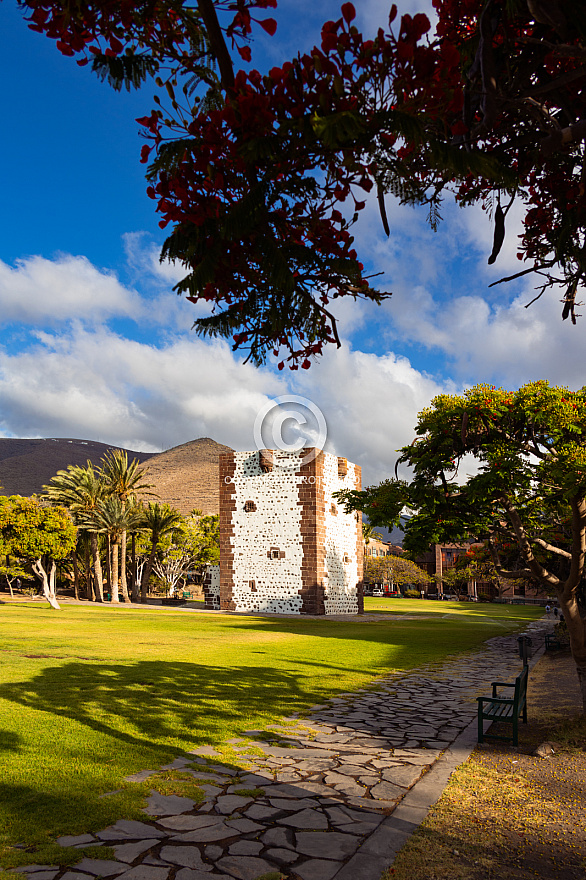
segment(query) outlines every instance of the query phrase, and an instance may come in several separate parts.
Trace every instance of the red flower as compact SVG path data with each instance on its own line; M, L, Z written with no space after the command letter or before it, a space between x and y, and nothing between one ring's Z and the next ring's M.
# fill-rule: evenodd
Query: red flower
M261 26L269 35L273 36L277 29L277 23L275 19L270 18L259 22Z
M342 5L341 10L344 20L345 19L348 24L356 17L356 12L354 7L352 3L348 2Z

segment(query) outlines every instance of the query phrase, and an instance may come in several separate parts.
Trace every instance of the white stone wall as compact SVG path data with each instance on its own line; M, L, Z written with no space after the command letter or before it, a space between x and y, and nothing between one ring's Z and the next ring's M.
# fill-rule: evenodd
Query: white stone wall
M220 566L209 564L205 566L204 581L204 595L206 608L220 610Z
M323 488L325 499L326 569L327 576L324 580L325 586L325 615L334 614L359 613L357 586L359 578L357 552L357 525L356 514L345 514L342 506L332 497L333 493L342 489L354 489L356 485L356 468L351 462L347 463L347 475L343 477L338 476L338 457L326 454L324 463Z
M302 599L299 594L302 586L301 571L303 556L301 525L302 506L298 504L298 488L302 480L297 459L294 453L274 451L274 469L268 473L261 472L257 453L235 453L234 481L236 509L233 514L233 583L232 598L239 612L301 613ZM246 513L245 504L251 500L256 506L256 510ZM277 548L281 558L267 558L272 548Z

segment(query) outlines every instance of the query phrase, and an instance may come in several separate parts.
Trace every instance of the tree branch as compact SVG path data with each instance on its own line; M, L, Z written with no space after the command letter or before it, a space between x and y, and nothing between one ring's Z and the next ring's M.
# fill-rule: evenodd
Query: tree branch
M231 57L226 44L216 13L213 0L197 0L198 9L204 23L212 52L218 63L220 70L222 84L227 91L232 91L234 87L234 71Z
M539 538L531 538L532 541L545 549L549 552L559 555L565 558L572 559L572 554L569 552L550 544L543 539Z
M522 555L528 567L532 574L545 585L554 587L556 590L560 588L561 584L560 580L537 561L534 555L518 511L509 499L505 497L502 501L514 531L516 539Z

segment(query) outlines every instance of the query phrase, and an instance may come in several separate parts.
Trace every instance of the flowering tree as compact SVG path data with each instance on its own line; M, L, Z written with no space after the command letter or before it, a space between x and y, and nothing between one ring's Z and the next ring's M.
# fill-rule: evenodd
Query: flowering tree
M586 175L583 143L586 136L586 12L580 0L433 0L439 18L435 35L425 14L398 16L395 5L373 39L365 39L356 27L353 3L342 3L340 19L324 23L319 46L265 72L235 69L234 61L251 61L250 39L255 21L272 35L277 23L260 11L277 6L277 0L109 0L105 2L20 0L34 28L57 40L59 50L92 67L117 87L136 85L151 73L162 90L154 110L140 119L147 139L142 152L162 228L171 228L161 254L185 266L186 276L175 288L191 301L212 303L213 313L195 322L199 333L228 337L260 364L270 352L293 369L306 368L327 342L340 343L330 301L346 295L379 302L389 294L372 289L349 231L365 204L365 193L376 191L384 229L390 234L384 196L391 193L403 203L428 205L431 225L439 223L441 198L450 190L461 204L480 202L495 220L494 246L488 262L495 262L505 237L505 217L516 199L525 206L524 230L517 253L525 264L515 276L537 273L538 293L560 284L564 301L562 316L575 322L577 298L585 272Z
M586 710L586 394L586 389L574 392L537 381L512 392L483 385L476 386L461 396L439 395L419 417L414 443L403 448L399 462L411 466L414 475L410 483L396 478L362 491L339 493L348 510L363 510L374 525L398 524L405 505L415 512L405 525L405 549L414 553L424 552L431 543L461 542L473 536L487 541L496 573L502 578L535 580L550 594L555 593L565 616ZM467 455L476 458L478 472L469 478L458 471ZM506 567L511 557L511 545L515 546L522 566Z

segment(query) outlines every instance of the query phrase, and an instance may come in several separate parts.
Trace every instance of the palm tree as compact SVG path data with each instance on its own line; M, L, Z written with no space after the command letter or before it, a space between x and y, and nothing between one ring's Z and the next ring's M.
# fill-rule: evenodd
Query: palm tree
M112 603L119 603L119 571L118 567L121 538L126 532L141 527L144 515L144 510L132 501L123 502L115 495L109 495L99 502L95 510L83 517L84 523L107 536L107 563ZM130 601L125 581L122 581L123 597L126 602Z
M176 529L182 523L182 517L178 511L165 504L149 502L143 513L143 526L151 531L151 549L143 573L141 583L141 603L146 603L149 581L157 550L157 544L162 537Z
M91 514L105 497L105 484L96 471L92 462L88 459L86 467L71 465L65 470L60 470L50 481L48 485L43 486L44 496L53 505L60 505L68 508L76 525L81 529L89 533L90 545L93 562L95 598L99 602L103 602L103 580L97 532L92 526ZM88 600L93 598L88 581Z
M129 464L127 450L115 449L107 452L102 459L102 464L99 470L100 475L104 480L110 493L118 498L123 504L131 501L136 503L137 495L153 495L148 490L153 486L143 481L148 472L148 468L141 468L138 459L133 459ZM120 533L120 581L124 600L129 602L126 572L126 556L127 530L132 531L133 546L136 532L129 526ZM133 599L134 595L134 573L133 575Z

